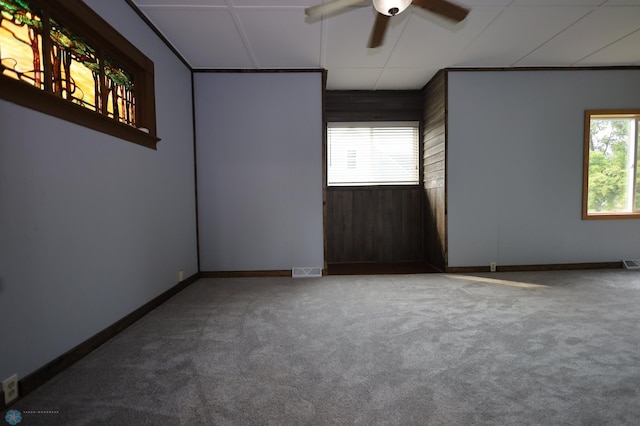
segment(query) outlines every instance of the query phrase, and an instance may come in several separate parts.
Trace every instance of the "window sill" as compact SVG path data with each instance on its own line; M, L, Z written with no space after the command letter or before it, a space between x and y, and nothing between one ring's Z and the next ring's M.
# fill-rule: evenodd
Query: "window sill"
M393 184L385 184L383 185L327 185L327 190L379 190L402 189L419 189L423 187L419 184L401 184L397 185Z
M71 102L8 77L0 76L0 98L31 109L98 131L155 150L160 139L154 134L146 132L115 120Z
M629 219L640 219L640 213L609 213L593 214L595 213L585 214L583 212L583 220L606 220Z

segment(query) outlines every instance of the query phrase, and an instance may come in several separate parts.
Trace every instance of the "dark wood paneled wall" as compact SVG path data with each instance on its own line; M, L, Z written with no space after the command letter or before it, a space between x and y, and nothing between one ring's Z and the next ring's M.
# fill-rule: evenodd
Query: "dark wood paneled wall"
M327 121L422 121L424 102L422 92L417 90L400 90L398 91L326 91L325 106L325 116Z
M425 261L445 271L447 263L446 212L446 90L447 78L446 71L440 71L434 77L424 88L424 115L423 122L424 134L423 138L424 194L425 203L424 214L424 237Z
M362 188L330 188L327 192L327 237L328 256L327 263L365 262L392 263L403 262L417 262L423 260L423 254L421 237L422 233L422 187L364 187Z
M326 262L333 263L366 262L391 263L409 261L423 261L423 190L420 186L414 187L334 187L326 189L325 204ZM334 122L357 121L422 121L424 99L422 91L327 91L325 95L325 120Z

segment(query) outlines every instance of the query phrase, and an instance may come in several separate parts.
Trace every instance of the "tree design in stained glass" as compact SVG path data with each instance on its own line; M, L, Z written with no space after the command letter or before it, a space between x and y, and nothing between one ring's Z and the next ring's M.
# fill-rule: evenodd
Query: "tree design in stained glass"
M0 0L0 74L22 81L39 88L43 89L44 61L42 42L42 14L32 7L28 0Z
M105 71L108 97L107 106L107 112L109 116L121 122L135 126L135 107L134 78L132 74L119 65L116 61L109 57L105 57Z
M43 12L34 8L29 0L0 0L0 74L28 83L42 90L52 91L57 96L124 123L135 126L136 122L136 104L133 74L111 57L103 57L97 48L63 24L52 18L45 22ZM50 43L43 43L43 33L48 30ZM50 77L51 81L45 81L45 74Z
M100 65L96 50L84 39L72 33L69 29L52 19L51 24L50 36L52 41L51 58L53 82L52 87L55 94L94 111L100 111Z

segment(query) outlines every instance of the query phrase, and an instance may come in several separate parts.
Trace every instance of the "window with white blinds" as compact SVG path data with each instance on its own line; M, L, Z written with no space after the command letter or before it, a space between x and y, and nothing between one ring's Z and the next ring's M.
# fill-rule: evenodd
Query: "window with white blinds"
M329 186L405 185L419 185L419 122L383 122L351 123L337 122L327 124L327 178Z

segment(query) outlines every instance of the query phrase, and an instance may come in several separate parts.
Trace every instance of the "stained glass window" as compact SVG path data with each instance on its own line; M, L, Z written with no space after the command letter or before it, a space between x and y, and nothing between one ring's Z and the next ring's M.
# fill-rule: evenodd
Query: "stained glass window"
M105 72L107 79L107 112L110 117L117 117L118 120L128 124L134 124L135 111L134 80L134 76L122 67L118 65L116 61L107 56L105 59Z
M126 46L126 54L121 54L118 44L123 44L122 37L109 27L111 37L118 37L119 41L104 43L110 38L101 33L101 45L88 38L86 34L96 34L96 29L84 19L92 11L79 0L77 6L65 11L63 3L55 0L0 0L0 78L8 78L30 85L59 98L133 127L144 127L144 132L155 136L155 110L152 99L146 99L143 105L145 110L141 116L137 90L142 86L147 97L153 93L153 64L132 46ZM78 11L83 8L82 17ZM143 84L139 86L139 76Z
M100 52L86 40L59 22L33 7L29 0L0 0L0 8L2 19L0 26L2 37L0 43L3 74L45 90L50 87L52 92L61 97L91 110L103 113L114 119L127 124L136 125L133 74L120 66L111 58L100 61ZM47 31L50 41L48 54L45 53L42 34ZM45 73L45 64L51 69L51 85L42 78Z
M44 72L43 63L42 28L43 30L42 13L32 7L28 1L20 0L0 0L0 74L19 80L39 88L43 89L43 76Z
M51 52L52 80L52 89L55 94L94 111L99 111L101 93L100 78L100 62L95 48L90 45L85 39L76 35L52 18L50 24L50 36L52 41Z

